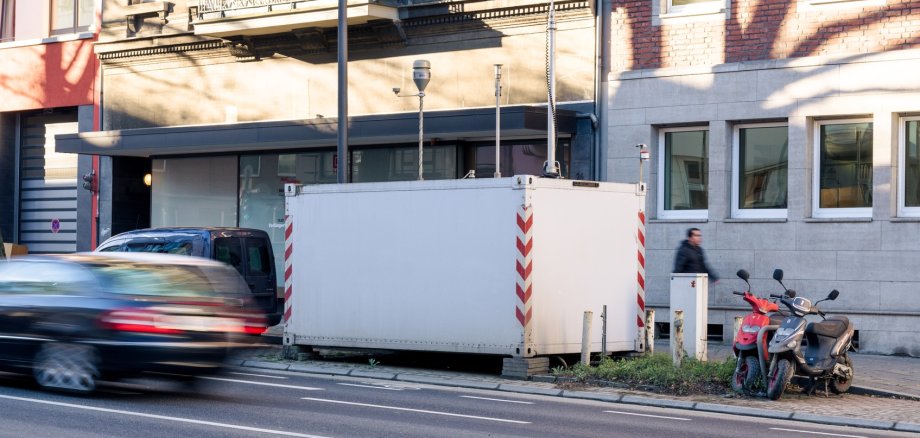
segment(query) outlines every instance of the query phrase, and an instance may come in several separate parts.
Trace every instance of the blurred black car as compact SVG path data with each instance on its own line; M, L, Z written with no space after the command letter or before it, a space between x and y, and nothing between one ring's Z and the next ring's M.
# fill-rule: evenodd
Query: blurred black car
M248 287L236 270L222 263L200 258L155 254L77 254L22 257L0 262L0 370L32 374L41 387L87 392L94 390L98 381L132 376L152 372L184 378L218 372L233 349L251 346L254 336L265 330L265 316L253 305Z
M275 260L269 235L265 231L247 228L217 227L164 227L143 229L125 232L109 238L99 245L95 252L140 252L176 254L207 258L223 262L232 266L242 275L251 290L252 298L264 312L270 327L280 323L283 312L283 300L278 294L281 290L277 286Z

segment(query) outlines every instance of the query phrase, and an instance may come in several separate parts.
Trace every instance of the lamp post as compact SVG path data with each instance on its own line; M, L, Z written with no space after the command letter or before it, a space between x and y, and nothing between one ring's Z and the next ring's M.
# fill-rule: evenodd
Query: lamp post
M423 100L425 96L424 91L430 80L430 62L426 60L417 60L413 62L413 80L419 91L417 95L419 98L419 134L418 157L418 180L423 180L423 135L424 129Z
M495 167L494 178L501 178L500 165L500 107L501 85L501 74L502 64L494 64L495 70L495 103L496 107L495 146Z

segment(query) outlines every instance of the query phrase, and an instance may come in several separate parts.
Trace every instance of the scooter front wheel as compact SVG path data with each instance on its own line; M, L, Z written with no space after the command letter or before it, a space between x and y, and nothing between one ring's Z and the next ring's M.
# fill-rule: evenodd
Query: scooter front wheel
M767 397L772 400L778 400L783 394L786 387L791 380L794 373L794 365L787 359L778 359L769 374L769 381L767 391Z
M733 374L731 383L733 390L739 393L747 393L752 391L760 378L760 365L756 356L747 355L738 357L736 368Z

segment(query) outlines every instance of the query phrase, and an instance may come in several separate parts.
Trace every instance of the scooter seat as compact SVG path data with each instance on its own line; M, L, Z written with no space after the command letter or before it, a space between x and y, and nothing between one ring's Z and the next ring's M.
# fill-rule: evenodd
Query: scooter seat
M848 318L841 316L832 316L823 321L811 323L807 326L805 332L808 333L813 333L817 335L836 338L845 333L850 324Z

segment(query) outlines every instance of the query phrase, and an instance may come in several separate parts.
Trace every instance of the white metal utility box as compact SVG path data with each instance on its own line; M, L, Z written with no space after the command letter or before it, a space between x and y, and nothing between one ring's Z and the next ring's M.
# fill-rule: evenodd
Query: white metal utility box
M637 185L540 178L526 175L507 178L317 185L288 190L287 204L291 234L286 243L290 313L285 328L285 343L298 345L497 354L523 358L580 352L584 310L599 316L603 305L607 305L607 352L643 351L639 327L644 323L643 261L640 233L645 197ZM591 335L592 351L601 352L602 324L595 318Z

